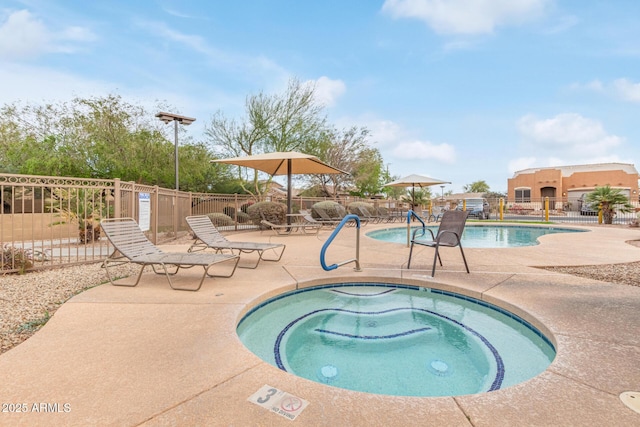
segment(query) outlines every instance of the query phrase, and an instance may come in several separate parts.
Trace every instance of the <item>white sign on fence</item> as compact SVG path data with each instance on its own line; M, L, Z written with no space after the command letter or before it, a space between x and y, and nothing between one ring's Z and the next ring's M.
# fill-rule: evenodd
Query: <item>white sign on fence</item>
M142 231L146 231L150 230L150 219L151 215L150 198L150 193L144 193L140 192L139 195L139 218L138 223Z

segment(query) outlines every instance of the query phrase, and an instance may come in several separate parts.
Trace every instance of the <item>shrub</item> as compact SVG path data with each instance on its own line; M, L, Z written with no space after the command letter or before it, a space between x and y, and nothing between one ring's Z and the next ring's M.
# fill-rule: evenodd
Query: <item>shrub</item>
M237 219L238 223L247 223L251 222L249 215L247 213L240 211L238 212L237 213Z
M24 274L29 269L33 267L33 253L30 249L26 249L12 246L8 244L2 246L1 259L2 270L17 270L19 274Z
M333 218L343 217L346 212L345 208L337 202L331 201L324 201L316 203L312 206L312 217L316 218L321 218L316 209L318 208L323 210L330 216Z
M287 206L281 203L264 201L256 203L249 207L247 212L252 222L256 225L261 225L262 216L263 214L266 220L275 224L284 224L285 222Z
M223 213L228 216L232 218L234 218L235 214L235 208L230 206L227 206L223 208Z
M361 215L361 213L359 209L361 207L365 209L366 209L370 216L371 215L375 215L376 213L374 207L370 203L362 202L353 202L348 205L347 209L348 209L349 213L355 214L359 216Z
M221 226L231 226L235 224L234 220L232 218L228 216L223 213L211 213L206 215L211 219L212 222L216 227Z
M241 211L245 213L248 213L248 208L254 204L254 202L252 201L250 201L246 203L241 205L240 208Z

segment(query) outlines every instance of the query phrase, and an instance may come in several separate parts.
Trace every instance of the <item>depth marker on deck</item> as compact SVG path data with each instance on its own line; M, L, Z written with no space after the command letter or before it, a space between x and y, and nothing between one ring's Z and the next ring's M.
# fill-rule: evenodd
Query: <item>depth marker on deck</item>
M268 385L265 385L247 399L249 401L269 410L290 420L295 420L298 415L304 410L309 403L305 400Z

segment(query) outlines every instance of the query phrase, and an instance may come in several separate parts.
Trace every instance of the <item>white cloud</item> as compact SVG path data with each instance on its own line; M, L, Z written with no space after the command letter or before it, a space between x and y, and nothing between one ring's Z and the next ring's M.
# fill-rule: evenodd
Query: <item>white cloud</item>
M403 133L404 133L398 124L389 120L379 120L366 124L366 126L371 132L372 139L376 142L382 145L388 145L392 144L402 137Z
M531 115L524 116L517 122L518 129L525 141L540 150L583 156L585 152L594 157L608 155L612 149L617 148L624 140L620 137L608 134L599 121L587 118L575 113L564 113L549 119L539 119Z
M26 10L21 10L10 14L0 27L0 57L7 59L21 59L36 56L43 52L48 41L48 32L45 26L41 21L37 20Z
M394 121L386 120L371 116L366 115L359 117L344 117L338 120L338 125L344 125L344 127L349 127L355 125L365 127L370 131L370 139L382 153L384 158L390 160L397 159L401 161L408 160L435 160L444 164L453 164L456 160L456 151L453 145L445 143L438 144L428 141L419 140L411 136L410 132Z
M640 83L636 83L626 78L620 78L608 83L604 83L599 80L594 80L585 84L581 83L574 83L568 87L572 90L585 91L590 91L616 98L629 102L640 103Z
M561 16L556 24L548 28L544 32L544 34L551 35L555 35L564 32L577 25L578 25L579 21L578 17L571 15L564 15L566 16Z
M72 53L78 50L78 44L95 40L95 35L88 29L76 26L70 26L58 31L53 31L47 28L43 22L35 17L27 10L19 10L9 14L4 21L0 23L0 58L7 60L18 60L36 57L44 53Z
M493 32L497 26L515 25L534 19L543 14L547 6L553 0L386 0L381 10L395 18L414 18L424 21L436 32L442 34L488 34Z
M455 162L456 158L455 148L451 145L445 143L437 144L427 141L411 141L407 142L401 142L394 148L393 153L394 156L401 159L425 160L430 159L437 160L443 163L452 164Z
M346 92L346 84L341 80L333 80L325 76L322 76L314 82L315 88L315 99L321 104L327 107L334 105L337 99Z
M17 101L24 101L37 103L41 101L52 102L69 100L76 96L83 97L106 94L113 90L113 85L108 83L89 79L82 76L58 71L54 69L24 65L8 64L0 69L0 103L9 103Z
M518 171L535 167L539 167L542 165L538 164L538 159L535 157L522 157L511 160L508 164L508 169L509 173L513 173Z
M147 21L136 21L136 25L158 39L162 43L173 42L202 55L208 62L212 66L218 68L224 68L249 74L253 76L259 76L267 80L276 81L281 84L285 84L289 77L289 73L276 63L270 59L264 56L250 56L219 49L209 44L205 38L197 35L187 34L173 29L161 22Z
M612 84L615 94L624 100L632 102L640 102L640 83L634 83L625 78L621 78L614 81Z
M556 156L536 158L538 157L524 157L513 159L508 162L508 172L512 174L525 169L534 168L553 167L569 165L594 164L603 163L634 163L631 159L621 157L615 154L600 156L590 156L586 153L582 156L554 157Z

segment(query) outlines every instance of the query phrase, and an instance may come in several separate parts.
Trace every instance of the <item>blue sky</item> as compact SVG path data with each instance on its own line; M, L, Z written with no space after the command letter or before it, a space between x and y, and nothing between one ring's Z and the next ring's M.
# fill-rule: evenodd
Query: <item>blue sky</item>
M640 0L334 0L312 1L288 0L182 0L91 1L79 0L3 0L0 4L0 103L22 102L41 103L114 93L128 101L152 107L157 100L166 101L178 113L198 119L186 132L196 140L202 140L204 126L217 110L229 117L243 118L246 95L283 93L290 78L313 82L330 121L340 128L364 126L371 130L371 143L380 150L391 173L400 176L417 173L453 182L444 189L459 192L465 184L484 179L494 191L505 191L514 171L534 167L611 162L637 163L640 158Z

